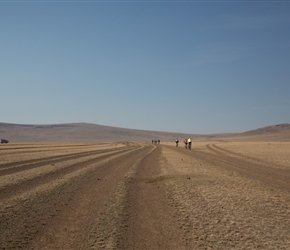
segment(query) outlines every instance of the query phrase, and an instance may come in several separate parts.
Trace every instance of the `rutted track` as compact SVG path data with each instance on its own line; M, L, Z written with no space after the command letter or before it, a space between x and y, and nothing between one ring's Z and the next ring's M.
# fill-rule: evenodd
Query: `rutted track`
M109 143L105 144L64 146L58 145L49 147L49 151L45 150L45 146L31 150L34 145L25 145L21 147L21 155L14 154L20 149L1 151L0 156L11 157L3 159L0 178L0 249L168 249L172 250L179 249L286 249L290 248L289 230L290 200L288 180L290 173L286 166L273 166L273 161L263 160L246 154L225 149L220 146L210 144L197 147L193 144L193 150L164 145L121 143Z
M161 148L160 146L141 161L137 170L135 178L131 180L125 202L124 207L123 223L116 249L192 249L192 245L190 245L179 226L174 214L173 210L170 206L169 202L166 197L166 193L162 179L163 178L158 177L160 174L160 164Z
M25 161L23 167L19 162L3 165L6 167L13 166L13 171L5 174L12 180L22 173L25 174L35 171L39 168L48 169L55 164L53 171L44 170L40 174L35 176L31 173L32 178L19 179L16 183L9 184L2 186L0 198L1 206L0 214L1 218L1 228L6 230L0 234L0 249L24 247L28 247L34 238L44 229L47 224L57 213L59 209L70 204L73 199L72 193L80 192L76 190L84 190L84 186L88 186L88 193L90 193L89 189L95 186L91 183L97 181L98 183L107 182L103 178L111 178L111 172L115 171L120 174L120 179L124 178L124 174L132 165L124 163L134 162L137 157L143 156L148 147L137 145L126 147L122 147L119 149L111 148L99 150L94 150L88 149L88 152L75 153L54 157L49 157L40 160L36 159ZM113 187L116 184L108 182L106 186L110 190L109 184ZM104 173L102 180L98 177L100 172ZM119 167L120 163L123 166L121 171ZM29 162L32 166L29 169ZM90 188L89 184L93 185Z
M269 184L274 185L287 190L290 190L290 172L286 170L271 166L271 164L263 160L256 158L247 156L230 151L217 146L214 144L212 145L208 144L207 147L208 151L206 152L199 150L192 151L187 151L188 154L193 154L195 158L196 158L202 161L210 163L212 165L226 169L229 171L236 171L242 174L246 175L251 178L262 181Z
M24 160L22 165L20 161L3 164L2 169L9 172L2 172L0 178L7 183L1 187L0 200L0 249L13 249L17 248L32 249L117 249L137 246L148 249L163 245L170 246L172 242L176 245L185 246L182 237L182 232L176 231L174 219L166 200L164 189L155 181L155 177L159 172L159 159L161 152L157 145L145 144L125 144L118 149L119 143L108 145L106 149L94 150L90 147L86 151L69 153L64 151L62 155ZM177 236L170 241L166 238L168 234ZM163 224L159 220L160 216L164 217ZM140 199L144 199L142 205L139 204ZM160 236L164 237L160 243ZM145 230L139 227L144 226ZM155 240L151 241L154 235Z
M83 158L85 159L78 163L73 163L64 167L58 168L51 172L44 173L31 178L20 181L15 184L11 185L7 185L3 187L0 187L0 201L4 198L6 199L16 194L18 195L23 192L30 190L36 187L40 184L42 185L50 182L56 179L61 178L68 174L85 168L95 163L101 162L103 160L114 156L119 155L124 152L128 153L128 149L122 149L117 151L107 150L103 150L91 152L86 154L82 153L78 155L65 157L59 157L54 160L54 156L52 161L47 160L43 162L38 163L34 163L31 165L25 165L18 168L13 168L14 171L12 171L8 174L16 173L43 166L48 166L52 165L66 161L72 160L76 161L78 159ZM84 158L88 156L95 156L87 160Z
M4 169L0 171L0 176L7 174L12 174L17 172L26 170L43 165L52 164L58 163L58 162L76 159L82 157L99 154L100 153L110 152L113 150L111 149L104 149L100 150L96 150L77 153L74 153L57 156L44 157L36 159L25 160L17 162L12 162L0 165L0 169Z

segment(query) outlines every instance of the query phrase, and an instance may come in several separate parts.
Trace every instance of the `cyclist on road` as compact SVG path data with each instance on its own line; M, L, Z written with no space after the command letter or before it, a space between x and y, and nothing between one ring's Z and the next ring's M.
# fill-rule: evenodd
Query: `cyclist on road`
M176 147L178 147L179 139L178 141L178 137L175 141L176 143Z
M191 145L192 141L190 137L189 139L187 139L188 144L188 148L191 149Z
M187 146L188 142L187 139L184 140L185 147L187 150Z

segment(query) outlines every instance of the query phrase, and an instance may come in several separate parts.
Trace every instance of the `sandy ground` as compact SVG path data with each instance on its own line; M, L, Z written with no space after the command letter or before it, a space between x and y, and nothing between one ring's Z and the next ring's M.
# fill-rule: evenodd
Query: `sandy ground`
M290 249L290 142L194 142L191 151L181 146L175 147L174 143L163 143L156 145L141 143L34 144L16 144L0 145L0 249L184 249Z

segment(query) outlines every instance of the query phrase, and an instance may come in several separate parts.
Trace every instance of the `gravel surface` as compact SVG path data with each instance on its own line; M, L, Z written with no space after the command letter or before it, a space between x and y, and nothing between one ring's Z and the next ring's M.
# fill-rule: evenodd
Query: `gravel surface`
M174 143L164 143L157 145L142 143L55 144L10 144L0 147L0 249L193 249L290 249L290 143L242 142L194 142L191 151L181 147L175 147Z

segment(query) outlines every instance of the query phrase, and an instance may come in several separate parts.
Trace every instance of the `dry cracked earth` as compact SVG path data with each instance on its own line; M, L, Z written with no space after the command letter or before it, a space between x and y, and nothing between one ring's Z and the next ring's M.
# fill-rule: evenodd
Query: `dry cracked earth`
M0 249L286 249L290 249L290 143L268 142L194 142L191 151L168 142L157 145L142 143L56 144L16 144L0 145Z

